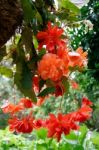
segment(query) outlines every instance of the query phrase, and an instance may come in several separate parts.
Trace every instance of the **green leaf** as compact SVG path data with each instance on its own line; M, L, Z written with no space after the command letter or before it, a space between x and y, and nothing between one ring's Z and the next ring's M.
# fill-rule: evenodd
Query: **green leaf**
M1 66L0 64L0 74L5 76L9 78L12 78L13 77L13 73L11 69L10 69L5 66Z
M39 139L45 139L47 135L47 130L43 128L40 129L36 131L36 132Z
M84 150L83 145L77 145L72 149L75 150Z
M88 127L87 129L86 125L84 125L80 126L80 128L79 132L81 132L81 134L79 136L78 140L79 140L81 145L83 145L86 135L88 131Z
M71 0L58 0L59 4L60 7L63 8L68 9L76 14L78 14L80 11L78 7L76 6L71 2L69 1Z
M40 61L43 56L44 55L46 54L46 49L42 48L39 52L38 57L38 61L39 59Z
M42 96L40 97L45 96L47 95L55 92L55 87L49 87L47 88L40 92L41 93L37 96Z
M33 21L34 16L35 18L36 11L34 7L33 9L32 1L30 0L21 0L22 8L23 8L24 18L27 23L29 23L32 19Z
M71 131L69 135L66 135L66 139L71 140L77 140L78 136L79 135L76 135L74 131Z
M30 98L34 101L36 102L37 100L35 93L32 88L32 75L31 70L30 70L25 62L21 62L17 63L15 76L14 77L14 81L17 86L20 90L25 96Z
M33 43L36 50L38 47L38 42L36 37L34 35L33 38Z
M99 148L99 133L97 132L93 132L91 138L91 139L93 143L94 144L98 146Z

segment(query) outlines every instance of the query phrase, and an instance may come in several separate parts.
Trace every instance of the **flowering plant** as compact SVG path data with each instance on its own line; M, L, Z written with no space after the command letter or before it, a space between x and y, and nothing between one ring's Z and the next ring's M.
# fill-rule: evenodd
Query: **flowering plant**
M91 117L92 109L91 107L93 103L86 98L82 98L82 103L80 108L74 112L73 112L66 114L58 113L55 117L55 115L50 113L48 118L44 119L36 119L33 115L33 108L36 106L40 106L51 94L57 97L58 96L63 95L67 90L67 83L71 82L70 79L70 74L76 70L81 71L86 67L87 63L87 52L84 52L82 48L80 47L75 51L70 48L69 45L68 39L64 34L64 30L55 25L55 26L50 22L48 22L46 29L42 31L39 31L36 36L38 41L38 45L35 51L36 52L36 56L37 58L35 62L36 62L35 69L33 67L32 88L37 99L37 102L33 102L32 99L26 98L21 98L18 104L7 103L5 104L1 107L4 113L9 113L11 118L8 120L9 128L12 131L24 133L29 133L33 131L33 129L38 129L42 127L47 128L48 133L48 137L53 137L57 138L58 142L61 138L61 136L64 132L65 135L69 134L71 130L78 130L79 128L80 123L81 123L87 120ZM23 112L27 109L31 110L30 111L28 115L23 115ZM74 83L76 82L72 82L72 83L75 89ZM43 50L43 55L42 53ZM77 88L77 83L76 86Z

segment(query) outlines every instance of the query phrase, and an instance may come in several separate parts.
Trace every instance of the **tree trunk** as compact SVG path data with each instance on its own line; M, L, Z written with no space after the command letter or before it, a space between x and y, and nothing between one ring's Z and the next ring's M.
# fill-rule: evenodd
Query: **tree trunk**
M22 17L23 15L22 11L21 6L18 0L0 0L0 47L2 47L10 38L15 32L16 28L20 25L21 25L22 21Z

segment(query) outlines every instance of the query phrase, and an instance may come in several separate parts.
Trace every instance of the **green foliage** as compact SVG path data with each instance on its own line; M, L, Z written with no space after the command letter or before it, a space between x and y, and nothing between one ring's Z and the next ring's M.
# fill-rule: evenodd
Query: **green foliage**
M29 150L34 150L32 149L39 150L67 150L65 149L72 150L98 150L99 143L98 142L99 138L98 140L99 134L97 132L93 132L89 133L89 132L86 126L84 125L82 125L80 131L74 132L72 131L69 136L63 136L62 139L59 144L55 139L53 139L47 138L46 130L44 129L43 128L36 131L34 131L29 135L26 136L13 134L7 130L9 129L7 128L4 130L0 130L0 150L5 150L3 149L10 150L18 150L16 149L24 150L22 149ZM88 138L88 134L90 134L90 135Z

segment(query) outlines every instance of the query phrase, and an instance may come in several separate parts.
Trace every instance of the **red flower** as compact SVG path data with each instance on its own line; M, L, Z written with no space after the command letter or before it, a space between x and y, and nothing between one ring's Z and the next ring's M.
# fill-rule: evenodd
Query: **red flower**
M46 127L48 130L48 137L54 137L58 139L59 142L60 139L63 132L65 135L69 134L71 130L78 130L79 128L78 122L79 124L79 122L83 122L87 120L91 117L92 109L88 106L82 104L81 108L76 111L65 115L59 114L58 114L57 118L54 114L50 114L49 120L48 118L46 121Z
M83 52L83 50L80 46L76 51L77 52L70 52L68 53L69 59L69 66L73 67L77 66L82 67L86 66L87 62L87 52Z
M28 133L32 132L34 125L33 123L34 119L32 117L28 116L26 117L25 117L21 119L19 119L16 117L13 118L8 120L9 126L10 131L14 131L24 133Z
M21 105L15 105L11 103L6 103L8 104L3 105L1 108L4 113L9 113L13 114L18 112L24 109L25 108Z
M36 130L37 129L38 129L42 127L45 127L45 121L41 119L37 119L39 120L36 120L34 124Z
M19 104L21 104L26 108L32 108L33 106L33 104L32 100L31 100L27 98L21 98Z
M75 121L82 122L86 121L87 120L91 117L92 109L91 108L87 106L85 106L81 107L75 114L74 112L75 116Z
M71 115L67 114L69 115L66 115L58 114L58 116L57 118L54 114L50 114L50 118L46 121L46 126L48 129L48 137L53 137L57 138L58 142L60 140L62 132L63 133L66 135L69 134L71 129L77 130L79 127L79 126L75 124L71 118Z
M37 38L39 41L39 45L38 49L41 49L45 44L46 46L46 48L48 51L53 53L54 52L55 53L56 48L59 47L64 47L66 45L65 41L61 39L62 33L63 35L63 29L59 28L56 26L51 26L51 25L50 21L47 26L47 29L44 31L42 31L38 32L37 37Z
M86 105L91 106L94 104L88 99L89 98L83 97L82 101L82 105Z
M54 54L48 53L50 54L45 54L42 59L38 64L38 71L42 78L43 79L45 80L50 79L54 81L60 80L62 76L68 72L67 67L63 60L59 58L56 54Z

